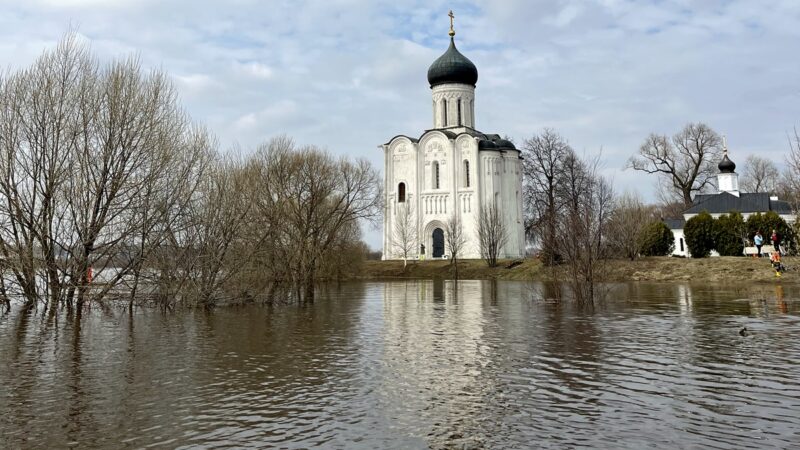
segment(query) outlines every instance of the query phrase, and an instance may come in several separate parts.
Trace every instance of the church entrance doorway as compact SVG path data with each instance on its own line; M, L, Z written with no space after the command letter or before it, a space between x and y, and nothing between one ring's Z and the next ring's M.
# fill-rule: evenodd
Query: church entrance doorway
M437 228L433 230L432 237L432 258L439 258L443 256L444 252L444 233L441 228Z

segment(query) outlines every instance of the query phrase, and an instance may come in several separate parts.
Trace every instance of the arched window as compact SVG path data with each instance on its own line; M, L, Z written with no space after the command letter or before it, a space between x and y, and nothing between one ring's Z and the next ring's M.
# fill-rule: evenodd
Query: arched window
M448 125L447 114L447 103L446 99L442 99L442 111L443 123L443 127L445 127Z
M464 187L470 187L470 177L469 166L469 162L468 160L464 160Z
M406 194L405 183L399 183L398 188L398 202L401 203L405 202L406 198Z
M457 99L457 125L461 126L462 124L462 104L461 99Z
M439 189L440 185L440 178L439 163L435 161L432 166L432 188L435 189Z

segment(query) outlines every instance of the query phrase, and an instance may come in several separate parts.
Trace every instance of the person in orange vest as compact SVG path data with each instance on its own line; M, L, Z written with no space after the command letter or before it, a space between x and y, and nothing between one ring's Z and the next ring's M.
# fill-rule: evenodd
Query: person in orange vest
M781 257L780 252L776 250L776 251L772 252L770 259L772 265L776 272L776 277L780 277L782 272L784 268L781 262Z

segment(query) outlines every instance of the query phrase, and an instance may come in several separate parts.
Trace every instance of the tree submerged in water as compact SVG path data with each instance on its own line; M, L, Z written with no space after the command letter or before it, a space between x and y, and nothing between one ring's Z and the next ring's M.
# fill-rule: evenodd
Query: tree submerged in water
M109 299L127 299L130 305L150 301L169 309L177 304L211 306L223 299L269 298L275 285L293 285L307 299L313 298L315 281L356 269L366 250L360 238L359 222L373 220L380 211L380 185L377 172L366 160L338 159L315 147L297 148L289 138L273 139L248 158L219 154L214 136L193 122L180 106L170 78L160 70L145 71L134 57L101 65L71 32L52 50L46 52L29 68L0 77L0 254L4 262L0 290L7 305L9 298L21 298L29 308L41 304L52 312L62 307L80 312L84 305Z

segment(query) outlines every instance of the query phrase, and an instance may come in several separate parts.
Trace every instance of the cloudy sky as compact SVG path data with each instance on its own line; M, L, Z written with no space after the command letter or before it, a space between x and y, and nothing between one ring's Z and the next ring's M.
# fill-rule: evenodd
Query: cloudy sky
M426 71L429 64L448 47L449 8L456 13L457 47L477 65L476 124L481 131L511 136L517 143L546 127L556 128L579 152L602 153L606 173L613 176L617 190L638 190L646 199L655 199L655 180L622 169L626 160L650 132L673 134L687 122L701 121L727 136L733 161L742 163L747 155L758 153L780 162L788 149L787 133L800 123L800 0L512 0L474 1L330 0L308 1L236 0L0 0L0 64L5 69L23 68L71 28L87 39L95 53L104 61L137 53L146 66L163 68L173 76L187 110L216 133L224 150L238 144L246 150L278 134L289 134L300 144L316 144L336 153L368 158L382 168L380 144L397 134L417 135L432 125ZM379 231L366 232L367 241L376 249L380 244Z

